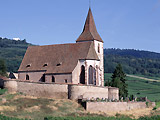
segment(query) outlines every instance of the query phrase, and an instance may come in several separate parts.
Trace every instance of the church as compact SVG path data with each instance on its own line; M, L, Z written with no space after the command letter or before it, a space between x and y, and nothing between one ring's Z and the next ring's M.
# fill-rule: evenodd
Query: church
M49 45L41 46L29 46L26 52L18 71L18 79L22 81L35 82L55 83L60 84L68 84L87 85L104 86L104 76L103 49L103 41L99 34L98 34L92 13L91 9L89 8L88 14L85 23L84 27L82 32L76 41L76 43L62 44Z

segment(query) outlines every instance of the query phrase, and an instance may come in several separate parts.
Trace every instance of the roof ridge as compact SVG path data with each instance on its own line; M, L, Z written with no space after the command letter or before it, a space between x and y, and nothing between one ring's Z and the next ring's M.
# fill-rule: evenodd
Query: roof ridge
M81 43L66 43L62 44L57 44L47 45L35 46L27 46L30 47L43 47L52 46L65 45L70 45L83 44ZM91 41L86 41L89 42Z

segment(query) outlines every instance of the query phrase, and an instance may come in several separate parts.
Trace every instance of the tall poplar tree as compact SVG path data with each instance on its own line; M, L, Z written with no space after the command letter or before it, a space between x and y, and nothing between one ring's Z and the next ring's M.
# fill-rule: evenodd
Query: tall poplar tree
M119 63L116 67L116 69L115 69L111 78L112 78L111 82L111 86L114 87L120 88L119 89L119 94L120 98L123 97L124 98L128 96L128 88L127 90L128 85L126 83L126 79L125 78L126 76L122 69L121 63L120 65Z

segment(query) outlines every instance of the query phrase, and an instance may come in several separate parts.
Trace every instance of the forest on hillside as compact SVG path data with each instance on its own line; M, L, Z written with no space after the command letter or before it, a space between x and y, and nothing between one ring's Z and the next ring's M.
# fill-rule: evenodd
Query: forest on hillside
M122 66L125 73L130 74L136 74L149 76L160 77L160 53L157 53L148 51L129 49L115 49L111 48L113 49L104 49L104 68L106 73L112 73L114 70L117 64L120 63ZM26 40L14 40L6 38L1 38L0 36L0 59L3 59L6 63L8 73L9 72L17 72L18 69L25 53L28 46L31 46L32 44L26 42Z
M18 69L25 53L28 46L31 45L33 45L28 43L27 43L25 39L23 40L14 40L6 38L4 38L0 37L0 59L3 59L5 62L7 67L7 71L10 72L17 72Z
M104 68L106 73L112 73L114 70L117 64L120 63L122 66L125 73L130 74L139 74L149 76L160 77L160 53L151 52L147 51L143 51L131 49L104 49Z

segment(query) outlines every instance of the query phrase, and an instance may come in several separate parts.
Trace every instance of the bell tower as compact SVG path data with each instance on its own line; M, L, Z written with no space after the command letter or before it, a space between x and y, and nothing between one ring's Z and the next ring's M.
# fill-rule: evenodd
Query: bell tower
M81 34L76 41L77 42L85 42L92 41L94 43L94 47L97 54L100 60L99 67L100 74L101 84L103 87L104 83L104 65L103 61L104 63L103 56L103 41L102 39L97 31L96 27L92 13L91 9L90 7L88 13L83 30Z

